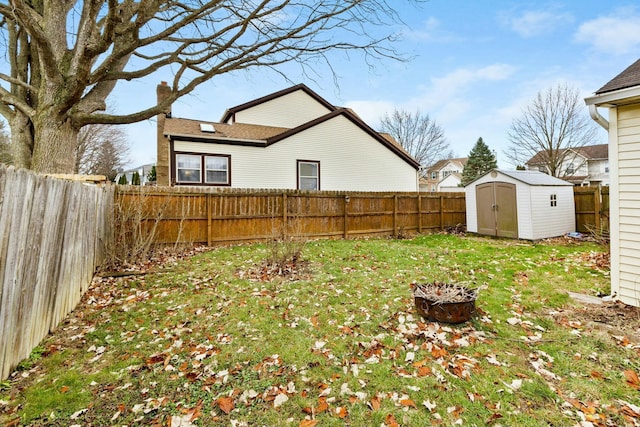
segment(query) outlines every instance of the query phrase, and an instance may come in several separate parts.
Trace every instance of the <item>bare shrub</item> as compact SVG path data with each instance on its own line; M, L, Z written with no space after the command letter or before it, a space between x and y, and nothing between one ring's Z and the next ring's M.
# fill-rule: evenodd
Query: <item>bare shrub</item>
M109 228L112 236L105 243L105 259L99 267L99 271L103 272L129 266L138 263L143 260L150 258L156 239L160 222L165 218L168 205L168 199L164 198L162 203L158 204L150 203L150 192L143 187L132 187L125 192L121 192L115 197L113 212L109 222Z

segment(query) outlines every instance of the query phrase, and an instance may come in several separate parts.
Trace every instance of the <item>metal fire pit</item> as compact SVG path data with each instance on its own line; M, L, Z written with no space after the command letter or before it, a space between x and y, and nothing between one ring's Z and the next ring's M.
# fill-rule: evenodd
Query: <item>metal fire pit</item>
M460 285L440 283L417 284L414 290L414 299L417 312L427 320L454 324L468 321L475 312L475 303L477 296L477 289L470 289L464 286Z

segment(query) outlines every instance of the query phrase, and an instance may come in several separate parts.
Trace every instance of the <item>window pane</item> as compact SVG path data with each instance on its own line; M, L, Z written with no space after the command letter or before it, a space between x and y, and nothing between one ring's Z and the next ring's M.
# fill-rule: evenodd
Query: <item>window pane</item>
M317 179L315 178L305 178L301 177L300 180L300 189L303 190L317 190Z
M180 169L184 168L187 169L200 169L200 156L186 155L177 155L177 167Z
M299 173L301 177L317 177L317 164L311 163L307 163L301 162L299 165Z
M178 176L177 180L180 182L200 182L200 170L198 169L178 169Z
M219 157L207 156L205 159L205 168L208 170L227 170L228 158L226 157Z
M227 176L227 172L225 171L217 171L207 170L206 175L206 182L209 183L227 184L228 183Z

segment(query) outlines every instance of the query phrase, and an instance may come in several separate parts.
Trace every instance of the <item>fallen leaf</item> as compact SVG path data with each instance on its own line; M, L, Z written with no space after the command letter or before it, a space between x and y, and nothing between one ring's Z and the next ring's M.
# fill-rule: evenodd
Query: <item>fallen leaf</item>
M405 407L412 407L417 409L417 407L414 401L410 399L402 399L401 401L400 399L400 404Z
M625 375L627 385L637 390L640 390L640 379L635 371L631 370L625 370L624 373L624 377Z
M375 396L374 397L373 396L368 404L373 411L380 409L381 404L381 400L379 397Z
M300 422L299 427L314 427L317 425L318 421L319 420L309 420L305 419Z
M274 408L278 408L279 407L289 400L286 394L282 393L279 393L275 398L273 404L274 404Z
M342 419L346 418L348 416L348 412L346 408L347 407L337 407L335 410L337 416Z
M400 427L393 414L388 414L386 418L385 419L385 423L387 427Z
M235 407L235 405L233 399L229 397L221 397L216 400L216 402L218 406L225 414L229 414Z

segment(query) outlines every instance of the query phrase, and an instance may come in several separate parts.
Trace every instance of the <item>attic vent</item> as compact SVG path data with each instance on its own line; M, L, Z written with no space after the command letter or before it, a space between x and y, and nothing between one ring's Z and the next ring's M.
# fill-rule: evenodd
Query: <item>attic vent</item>
M213 125L211 124L200 123L200 128L202 132L214 133L215 131L215 129Z

